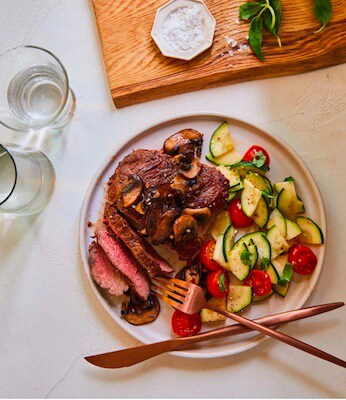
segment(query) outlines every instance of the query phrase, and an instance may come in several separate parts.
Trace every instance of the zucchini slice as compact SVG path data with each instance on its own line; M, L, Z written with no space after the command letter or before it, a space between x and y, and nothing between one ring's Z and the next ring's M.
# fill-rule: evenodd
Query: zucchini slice
M324 242L324 238L322 230L320 228L314 221L307 217L305 217L301 216L297 218L297 223L301 229L302 231L300 238L300 242L302 243L309 244L323 244Z
M278 274L276 270L271 263L267 268L265 272L268 274L272 283L272 285L274 285L278 284L279 280L279 278Z
M214 249L213 258L217 263L223 267L223 268L228 269L228 264L225 259L224 256L223 247L223 243L224 235L219 235L216 240L215 248Z
M234 170L231 170L227 167L223 165L219 165L216 169L218 169L224 176L229 182L229 191L232 192L238 191L242 189L243 189L243 185L239 175L238 171Z
M274 185L275 192L279 194L283 188L289 192L295 197L297 196L296 192L295 185L294 181L286 181L282 182L276 183Z
M271 248L271 256L273 259L277 257L280 254L287 250L288 250L289 246L286 240L282 235L277 226L274 225L267 231L266 236L270 244Z
M279 210L284 216L286 218L293 220L296 218L297 213L301 212L302 207L304 206L302 202L295 196L287 190L286 189L282 189L279 194L277 198L277 207Z
M224 234L226 230L231 224L231 222L228 210L227 211L223 211L218 214L214 220L211 227L211 233L214 239L217 240L218 236Z
M230 225L226 230L223 236L223 255L226 262L226 264L229 260L229 259L234 242L234 240L236 233L232 225Z
M287 237L287 231L286 220L285 218L280 211L276 208L275 208L270 215L267 227L269 230L272 226L276 225L279 230L279 231L283 237Z
M283 275L286 264L288 262L288 258L287 254L286 254L276 257L273 261L272 259L272 264L276 271L279 278L279 282L282 275ZM287 281L286 286L280 285L277 284L273 286L273 290L281 296L284 297L286 296L290 284L291 283Z
M245 178L247 172L252 171L252 172L257 173L261 175L265 175L268 171L270 167L264 166L260 168L256 167L253 163L249 162L239 162L237 163L232 164L234 165L229 165L230 168L233 169L237 170L242 178Z
M225 321L227 318L223 315L214 311L213 311L206 309L202 309L200 313L202 323L203 322L204 323L220 321ZM222 298L213 298L209 299L207 303L218 307L225 310L227 309L227 302L226 297Z
M243 182L244 188L241 194L241 205L242 209L247 216L250 217L254 214L261 198L262 198L262 191L256 188L251 182L246 179L245 178Z
M258 255L257 246L253 244L251 244L247 246L248 251L252 254L251 264L250 268L253 269L255 266L258 260Z
M247 234L240 238L233 246L232 250L239 249L245 243L248 248L252 245L255 245L257 249L258 253L258 257L257 264L260 264L261 259L265 258L269 260L271 259L271 248L270 244L267 239L264 232L253 232L248 234Z
M286 219L286 225L287 229L286 240L288 241L298 236L302 233L302 230L298 224L288 219Z
M251 265L247 265L243 263L241 256L244 251L248 251L248 249L245 243L243 243L242 246L238 247L230 252L228 259L228 264L225 268L232 272L236 277L238 280L242 281L247 277L251 269Z
M237 195L237 192L230 192L228 197L227 200L229 202L233 200Z
M237 164L241 161L242 157L237 151L233 150L231 151L226 153L218 157L214 157L211 153L206 154L206 159L214 164L219 165L228 165Z
M252 218L257 225L261 228L265 227L268 221L269 217L269 209L267 203L262 196L259 201L256 209L252 217Z
M259 302L264 300L271 296L273 294L273 290L271 290L268 294L261 296L253 295L253 299L252 297L253 302Z
M218 157L233 150L234 150L234 146L233 142L228 125L225 121L216 129L212 135L210 142L209 148L210 152L213 157Z
M247 171L245 178L249 181L258 189L262 191L265 190L270 194L274 193L273 192L273 189L271 184L268 178L256 172L250 171L248 173Z
M251 303L252 299L252 286L238 286L230 285L229 290L227 297L227 310L234 313L242 310L247 307Z

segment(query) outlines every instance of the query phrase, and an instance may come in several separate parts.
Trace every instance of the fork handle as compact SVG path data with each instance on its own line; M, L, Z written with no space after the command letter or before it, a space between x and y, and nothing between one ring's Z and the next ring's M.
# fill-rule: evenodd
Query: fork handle
M291 346L306 352L320 358L340 366L346 368L346 362L315 347L301 341L283 333L259 324L257 322L248 319L237 314L231 313L216 306L210 304L206 304L205 308L219 313L253 330L256 330L262 333L274 338Z

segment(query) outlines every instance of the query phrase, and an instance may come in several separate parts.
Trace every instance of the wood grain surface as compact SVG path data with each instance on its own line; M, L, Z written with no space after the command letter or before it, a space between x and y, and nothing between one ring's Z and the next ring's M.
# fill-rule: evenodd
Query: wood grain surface
M253 54L250 48L240 51L235 50L232 58L228 52L230 48L224 37L234 38L240 44L248 44L247 38L250 23L239 20L238 7L244 0L204 0L217 22L213 46L191 61L184 61L163 57L150 35L157 8L166 3L166 0L92 0L94 8L111 95L117 108L180 93L237 82L301 73L346 62L346 11L342 0L332 0L333 16L326 29L317 34L313 33L321 26L313 14L313 0L282 0L283 12L280 34L283 46L279 48L275 39L265 32L263 50L265 57L265 62L259 61Z

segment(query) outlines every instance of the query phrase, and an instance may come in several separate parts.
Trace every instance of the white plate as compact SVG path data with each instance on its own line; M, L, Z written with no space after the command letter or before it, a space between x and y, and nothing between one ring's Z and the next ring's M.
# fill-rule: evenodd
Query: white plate
M109 315L130 334L143 343L151 343L172 338L170 319L172 312L172 308L163 304L160 315L156 321L148 325L138 326L132 326L120 317L120 302L112 300L96 285L90 276L88 258L88 247L92 239L93 229L87 227L88 221L96 222L100 216L108 180L121 160L134 149L157 149L161 147L165 139L172 134L184 128L192 128L204 133L204 145L201 160L205 160L210 136L222 121L228 122L237 149L241 153L245 152L251 145L256 144L263 146L269 153L271 160L271 169L268 174L269 178L273 181L282 181L285 177L292 176L296 179L297 190L304 202L308 216L319 224L325 235L326 229L325 213L321 196L311 173L296 153L284 142L276 136L262 128L238 118L222 114L203 112L204 113L184 114L151 125L135 133L125 142L113 149L94 176L87 190L82 207L80 221L80 249L86 275L95 294ZM262 303L252 305L243 314L252 319L257 317L302 307L315 287L322 268L325 250L325 246L316 246L313 250L318 258L318 264L312 276L304 277L296 274L286 298L282 298L275 294ZM236 336L203 343L196 349L171 353L177 356L195 358L208 358L225 356L241 352L251 348L262 342L268 338L254 332ZM208 324L205 330L214 328L219 325Z

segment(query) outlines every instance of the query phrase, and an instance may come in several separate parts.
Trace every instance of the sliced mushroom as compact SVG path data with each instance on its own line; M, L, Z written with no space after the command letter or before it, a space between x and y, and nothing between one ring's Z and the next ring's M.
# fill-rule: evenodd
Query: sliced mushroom
M168 138L164 143L163 147L165 152L170 155L175 155L179 153L187 154L191 153L194 154L195 150L198 157L201 155L201 148L203 141L203 135L197 131L193 129L185 129L176 133Z
M197 234L198 226L197 222L192 216L188 215L183 215L176 219L173 226L173 230L175 241L175 242L179 242L182 240L189 240L193 238Z
M196 158L195 159L194 156L186 168L185 164L182 168L181 165L178 170L178 173L183 176L187 179L192 179L196 178L201 170L202 166L201 165Z
M136 206L134 206L135 209L139 214L144 215L146 212L146 207L145 207L143 202L139 202Z
M211 212L209 208L207 207L203 207L205 208L195 208L197 209L191 208L185 208L182 212L183 214L190 215L196 219L197 220L201 220L205 221L210 219L211 217Z
M176 275L176 278L179 279L183 280L189 283L192 283L197 285L200 283L201 277L201 267L200 263L196 263L192 265L188 265L180 270Z
M130 183L125 186L122 190L122 198L124 206L127 207L137 203L140 199L143 187L143 183L140 177L134 174L129 177Z
M134 301L133 298L128 297L122 305L122 309L121 313L124 317L126 321L133 325L142 325L150 323L154 321L158 317L160 310L160 305L158 300L156 296L151 293L146 301Z
M173 226L175 219L179 216L180 212L177 210L172 209L167 211L162 215L162 216L160 221L158 222L157 227L155 232L151 237L153 244L164 244L169 238L173 230Z
M157 229L159 223L162 217L166 211L167 211L168 207L164 200L162 199L163 198L153 199L147 213L146 218L146 228L148 236L151 237L154 235Z
M176 175L173 181L170 185L171 188L175 193L176 194L183 196L188 192L189 188L187 181L181 176L180 175Z

